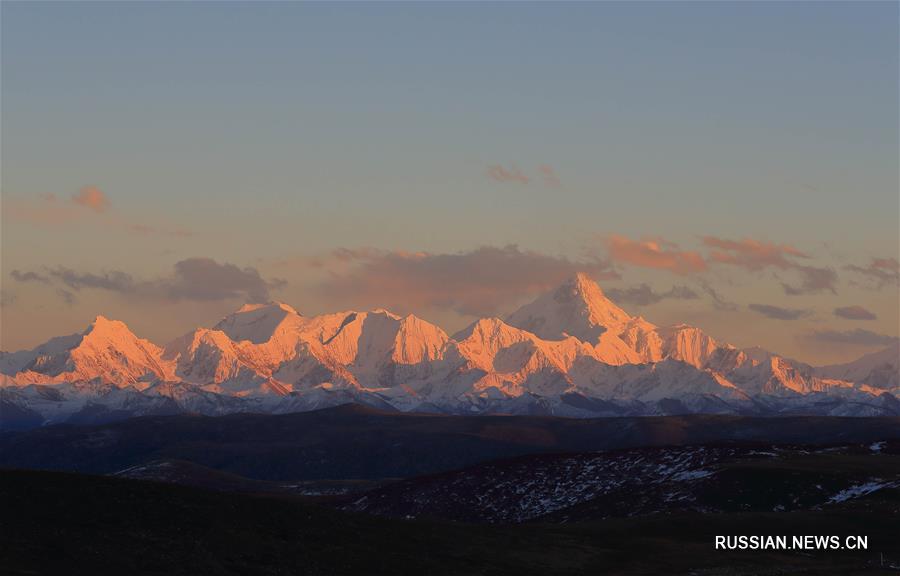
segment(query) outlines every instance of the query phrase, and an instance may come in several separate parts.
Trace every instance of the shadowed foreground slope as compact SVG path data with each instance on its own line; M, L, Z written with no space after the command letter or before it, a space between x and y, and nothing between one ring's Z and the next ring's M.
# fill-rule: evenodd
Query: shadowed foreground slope
M878 574L881 555L900 565L900 542L896 541L898 501L865 499L827 512L746 515L732 514L661 516L570 525L479 526L383 519L323 509L295 499L227 494L175 486L92 476L41 472L4 471L0 477L0 500L3 504L1 571L5 574L358 574L362 575L397 574L688 574L757 574L782 573L846 574L872 570ZM712 549L715 534L868 534L869 551L774 552L770 551L721 552Z
M153 461L179 460L257 480L372 479L406 477L451 470L490 460L540 453L577 452L651 446L681 446L719 442L814 443L820 444L861 443L900 438L900 418L779 417L769 418L700 415L653 417L578 419L535 416L446 416L382 411L353 404L316 411L281 415L238 414L218 417L184 415L144 417L98 426L55 426L0 435L0 467L56 470L108 474Z

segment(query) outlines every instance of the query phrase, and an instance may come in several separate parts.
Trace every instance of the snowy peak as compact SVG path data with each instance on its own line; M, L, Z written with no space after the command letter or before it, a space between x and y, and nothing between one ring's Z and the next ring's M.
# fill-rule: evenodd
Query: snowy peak
M117 320L112 320L102 316L97 316L93 322L82 332L82 336L79 346L83 346L101 342L105 343L122 344L131 343L140 340L128 327L124 322ZM144 341L153 348L157 348L154 344Z
M858 359L848 363L823 367L816 370L817 374L823 377L862 383L877 389L887 389L900 387L900 342L881 350L865 355Z
M461 357L472 366L490 372L494 370L494 359L500 351L525 342L531 342L535 337L527 332L510 326L498 318L482 318L455 334L453 338L456 344L456 349Z
M89 332L93 330L97 327L103 328L104 327L114 327L121 328L121 326L125 326L123 322L117 320L113 320L106 317L102 315L97 315L85 331L85 332Z
M332 358L341 364L368 367L375 367L390 361L400 364L415 364L439 359L449 338L442 329L413 315L401 317L383 309L378 309L367 313L352 313L346 316L336 334L325 342L325 348Z
M497 318L482 318L458 333L454 337L459 354L474 367L487 371L514 372L529 368L536 370L551 367L560 372L567 370L579 355L593 355L592 348L571 337L554 341L546 341L527 331L512 326Z
M231 378L241 370L242 364L236 344L222 331L200 328L181 337L167 345L163 358L176 363L176 375L183 380L193 383L203 385L222 382Z
M375 366L390 357L394 339L399 328L400 320L398 316L380 310L367 313L350 313L345 318L334 335L324 342L325 349L330 358L342 365L354 365Z
M236 313L244 313L253 312L264 309L279 309L287 313L298 314L298 312L292 307L286 303L275 301L271 301L267 303L256 303L243 305Z
M557 301L568 301L573 300L584 304L590 312L594 321L605 325L625 323L632 318L613 302L607 298L597 283L584 273L578 273L563 284L555 291L554 296Z
M715 340L698 328L684 324L680 324L657 330L661 337L664 356L690 364L696 367L704 367L719 347Z
M237 342L242 341L249 341L257 344L267 342L280 332L284 332L298 329L303 322L303 318L289 305L278 302L272 302L264 304L246 304L236 312L229 315L222 319L214 328L225 333L228 337Z
M97 378L120 386L133 385L155 379L165 379L171 376L170 369L161 361L162 349L149 341L139 338L131 332L125 323L98 316L85 332L79 345L69 352L67 366L70 370L69 378L88 380Z
M542 339L557 340L571 336L594 347L594 357L603 362L614 365L655 362L668 358L685 362L699 368L704 366L718 347L717 342L696 328L684 324L662 329L640 317L632 317L604 295L599 286L587 275L579 273L551 292L545 294L511 315L507 321L512 325L534 333Z
M172 373L161 359L162 349L150 342L134 335L125 323L98 315L82 334L53 339L31 351L21 352L9 355L11 361L4 363L3 372L12 376L19 376L24 382L85 381L98 380L118 386L142 386L153 379L165 379Z
M596 343L601 334L607 331L617 332L619 328L632 319L627 313L606 297L597 283L584 273L578 273L554 290L541 296L531 303L522 307L507 318L507 322L511 325L533 333L544 339L557 339L572 336L589 343Z
M442 357L443 351L449 340L447 334L440 328L413 315L407 315L401 322L394 340L394 347L392 360L401 364L418 364L422 362L436 360Z
M683 324L659 327L616 306L589 277L580 273L511 315L508 320L482 318L450 338L441 328L413 315L399 316L381 308L368 312L349 311L304 318L288 305L276 302L248 305L223 318L214 328L197 328L169 344L165 351L133 334L125 324L99 315L84 332L52 340L32 350L0 355L0 386L5 397L35 398L29 409L72 411L110 391L109 403L123 397L157 406L163 396L192 412L221 413L238 410L295 411L350 401L368 401L398 409L480 413L553 409L575 415L667 412L676 401L678 411L723 411L764 410L802 412L810 407L840 414L900 414L898 375L900 347L896 346L846 365L818 369L759 350L742 350L717 343L699 329ZM70 394L73 404L46 404L46 393L60 399ZM829 402L819 402L820 393L828 395Z
M484 344L490 343L503 348L514 343L535 339L527 331L513 326L496 317L490 318L481 318L454 335L454 340L460 343L473 342Z

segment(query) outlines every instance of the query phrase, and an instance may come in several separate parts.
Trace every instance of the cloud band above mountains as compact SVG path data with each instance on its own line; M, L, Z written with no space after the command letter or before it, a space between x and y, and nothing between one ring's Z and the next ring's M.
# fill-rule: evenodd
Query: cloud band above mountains
M386 306L403 311L419 308L446 307L465 315L490 315L499 313L508 304L550 288L576 272L585 272L600 280L620 277L607 261L598 259L575 260L521 249L514 245L503 247L482 247L466 252L438 254L423 252L412 253L369 249L351 250L345 249L337 250L318 262L319 267L337 264L348 267L340 271L330 270L326 278L318 287L319 294L327 299L349 302L361 307Z
M659 239L647 239L635 241L623 236L613 235L607 239L606 246L610 257L613 261L651 269L666 270L681 275L702 272L707 269L707 264L703 257L697 252L679 250L676 244Z
M645 306L655 304L667 299L684 300L695 300L700 298L699 294L688 286L679 285L673 286L670 290L663 292L656 292L646 282L639 285L623 289L611 288L605 291L611 299L619 304L630 304L638 306Z
M697 251L680 249L679 244L659 238L634 240L618 235L611 235L605 242L610 259L617 264L667 271L679 275L701 274L707 272L711 265L731 266L751 272L759 272L769 269L791 274L795 279L782 280L781 285L785 294L793 296L826 292L837 293L838 274L833 268L816 266L805 263L811 256L789 245L766 242L751 239L733 240L710 236L701 237L701 243L709 251L705 256ZM867 269L869 274L882 279L889 275L890 259L875 259ZM881 266L876 268L875 261Z
M64 266L45 268L40 271L27 271L13 270L9 275L18 282L36 282L44 284L56 284L68 288L58 292L66 302L71 304L74 300L73 291L77 292L83 289L98 289L137 299L157 299L175 301L208 301L234 299L242 299L248 302L264 302L270 299L270 290L282 286L285 282L281 280L265 280L254 267L241 268L230 263L221 263L209 258L195 257L176 262L171 275L149 280L140 280L125 272L117 270L105 271L98 273L77 271Z
M886 335L863 329L857 329L853 330L842 331L834 330L822 330L814 332L808 336L809 340L821 343L858 346L887 346L900 341L898 337Z
M851 320L877 320L877 315L861 306L847 306L845 307L839 307L834 309L834 316Z
M796 320L809 317L812 313L810 310L785 308L773 305L759 304L748 304L748 309L771 319L784 320Z

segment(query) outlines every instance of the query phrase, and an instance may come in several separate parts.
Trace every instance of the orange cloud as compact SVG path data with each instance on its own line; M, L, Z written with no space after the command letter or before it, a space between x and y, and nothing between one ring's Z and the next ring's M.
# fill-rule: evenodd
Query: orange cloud
M646 268L665 270L682 275L706 271L707 266L705 261L699 253L691 251L680 251L675 244L659 239L645 239L637 242L622 236L614 235L607 239L607 249L612 260Z
M89 208L97 212L105 212L108 208L110 203L106 195L100 189L95 186L86 186L80 189L78 193L72 196L72 201L79 205Z
M747 238L737 241L707 236L702 238L702 242L713 249L709 257L710 261L740 267L750 271L758 271L770 267L782 270L791 270L800 276L800 283L795 285L782 282L783 291L789 295L798 295L828 291L836 293L837 274L832 268L811 266L799 264L793 259L810 259L809 255L789 245L764 242Z

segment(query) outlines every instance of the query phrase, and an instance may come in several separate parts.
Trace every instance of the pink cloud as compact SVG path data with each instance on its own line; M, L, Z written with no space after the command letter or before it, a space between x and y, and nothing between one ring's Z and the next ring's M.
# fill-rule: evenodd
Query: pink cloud
M836 294L837 274L832 268L803 265L794 259L810 259L809 255L789 245L765 242L747 238L737 241L707 236L702 238L703 244L713 249L708 259L713 262L740 267L750 271L759 271L770 267L775 269L792 271L801 278L799 284L782 283L783 291L789 295L799 295L829 291Z
M487 176L492 180L499 182L510 182L524 185L529 183L530 179L520 171L518 167L514 165L509 169L507 169L500 165L490 165L487 170Z
M724 239L711 236L702 237L703 244L714 249L710 255L711 260L720 263L738 266L750 270L760 270L770 266L782 269L794 268L797 264L788 259L791 257L807 259L808 255L788 245L779 245L746 238L739 241Z
M72 201L79 205L89 208L97 212L105 212L109 207L110 203L106 195L100 189L95 186L86 186L80 189L78 193L72 196Z
M538 167L539 171L543 175L544 184L549 187L556 187L560 186L560 181L558 176L552 166L545 164L543 164Z

